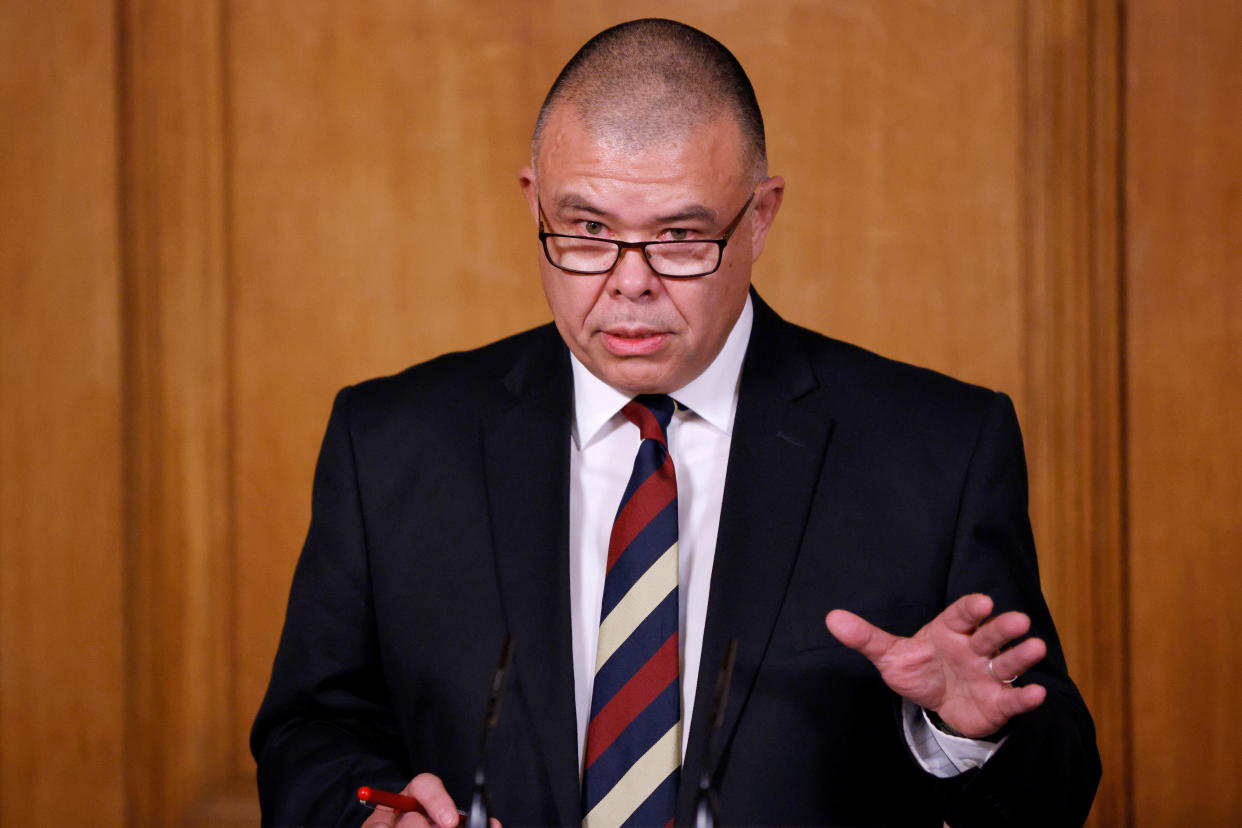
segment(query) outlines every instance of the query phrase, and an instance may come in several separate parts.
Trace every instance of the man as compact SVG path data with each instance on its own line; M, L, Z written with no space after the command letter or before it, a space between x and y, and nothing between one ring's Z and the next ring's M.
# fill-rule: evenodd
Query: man
M750 274L781 204L784 181L767 175L762 120L746 75L725 48L696 29L649 19L615 27L594 37L563 70L542 109L521 183L541 240L541 277L555 324L340 392L316 473L312 527L295 577L284 635L253 737L266 824L356 824L362 820L351 793L359 784L404 791L422 802L418 813L375 813L368 825L455 825L473 779L486 685L505 633L517 639L511 681L486 768L494 812L506 824L660 824L689 822L707 745L711 689L729 641L739 642L733 681L719 736L718 803L723 824L934 825L1077 824L1085 818L1100 772L1090 717L1069 678L1040 589L1027 516L1024 459L1013 408L1006 397L885 359L784 323L750 289Z

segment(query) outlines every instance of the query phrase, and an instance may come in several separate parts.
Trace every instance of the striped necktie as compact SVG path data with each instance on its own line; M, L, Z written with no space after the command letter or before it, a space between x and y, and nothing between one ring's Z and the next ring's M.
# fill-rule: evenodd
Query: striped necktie
M632 473L613 524L609 545L591 709L584 760L583 793L586 828L618 826L663 826L672 824L679 779L681 748L681 706L679 672L678 522L675 472L665 436L675 403L666 395L641 395L622 408L624 416L639 427L642 437Z

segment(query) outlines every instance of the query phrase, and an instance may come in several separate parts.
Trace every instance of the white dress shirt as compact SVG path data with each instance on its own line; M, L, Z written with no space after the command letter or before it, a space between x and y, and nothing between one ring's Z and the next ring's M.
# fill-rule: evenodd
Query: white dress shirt
M678 494L678 533L682 711L693 711L711 577L742 366L753 323L753 307L749 298L717 357L695 380L670 394L679 404L666 433L676 473ZM620 413L632 396L608 386L571 355L575 404L572 426L569 505L572 642L579 755L581 767L590 709L608 545L613 521L629 478L640 441L639 430ZM935 729L915 705L907 703L902 725L911 748L926 771L945 778L982 764L999 745L951 736ZM690 731L683 713L682 750L684 754Z

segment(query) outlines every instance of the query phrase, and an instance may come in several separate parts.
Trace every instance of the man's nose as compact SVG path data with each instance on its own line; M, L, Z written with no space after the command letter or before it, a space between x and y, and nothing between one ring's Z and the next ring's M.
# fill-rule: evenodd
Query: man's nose
M630 299L636 299L659 289L660 278L651 268L642 249L636 248L623 248L616 264L610 274L610 289L615 293Z

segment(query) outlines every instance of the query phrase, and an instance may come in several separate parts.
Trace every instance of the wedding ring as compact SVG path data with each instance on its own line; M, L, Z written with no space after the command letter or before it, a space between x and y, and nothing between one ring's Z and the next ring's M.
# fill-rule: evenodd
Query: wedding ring
M992 678L1004 684L1013 684L1019 676L1015 675L1008 679L1002 679L996 675L993 669L993 660L990 659L987 666L987 669Z

